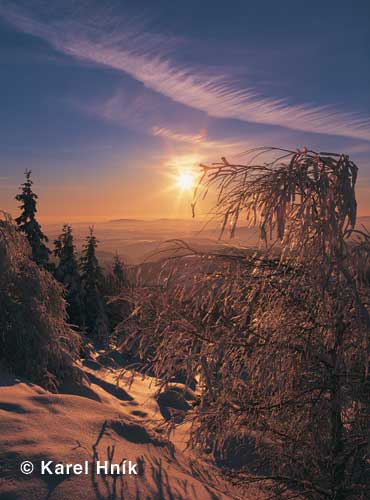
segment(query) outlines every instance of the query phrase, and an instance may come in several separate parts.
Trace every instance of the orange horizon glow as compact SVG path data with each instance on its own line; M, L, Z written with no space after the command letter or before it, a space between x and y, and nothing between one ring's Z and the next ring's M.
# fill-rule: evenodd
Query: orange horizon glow
M124 163L109 176L80 177L75 182L68 179L64 182L50 178L45 181L36 169L34 175L34 191L38 196L37 217L41 224L81 223L106 222L116 219L130 219L151 220L164 218L169 219L192 219L191 206L193 191L202 173L198 166L201 163L207 163L207 159L195 145L188 153L180 152L174 148L169 148L159 160L148 167L144 164L138 165L140 180L137 179L137 174L133 175L133 170L124 170ZM1 209L15 217L19 215L18 202L13 198L19 190L19 186L23 181L22 173L1 186ZM356 190L358 206L358 217L370 217L370 189L360 177ZM198 206L197 219L206 218L213 205L213 192Z

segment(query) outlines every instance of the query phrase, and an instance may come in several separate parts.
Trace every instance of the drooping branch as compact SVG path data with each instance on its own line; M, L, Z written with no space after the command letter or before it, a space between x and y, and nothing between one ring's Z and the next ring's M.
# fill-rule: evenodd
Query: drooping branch
M217 191L218 195L214 210L221 221L221 234L228 229L232 237L242 217L249 226L259 226L262 240L279 240L286 254L310 258L325 257L330 258L343 252L343 242L354 228L356 221L356 208L355 187L357 175L357 168L347 155L340 155L303 150L291 151L275 148L262 148L248 153L253 155L252 161L245 164L231 164L225 159L210 166L200 165L204 172L194 193L193 208L194 212L198 203L212 189ZM257 158L267 160L258 164L252 162Z

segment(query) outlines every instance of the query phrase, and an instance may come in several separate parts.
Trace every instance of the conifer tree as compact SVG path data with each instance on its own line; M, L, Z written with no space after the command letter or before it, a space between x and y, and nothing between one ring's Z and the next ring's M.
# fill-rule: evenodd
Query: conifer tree
M67 293L66 297L68 318L71 324L83 327L84 322L82 289L81 280L73 238L72 229L70 225L64 225L58 239L53 243L55 244L54 255L59 259L54 273L57 280L64 285Z
M123 288L127 286L127 277L124 264L117 252L114 257L113 264L112 274L114 291L117 293L121 292Z
M111 272L106 277L105 281L104 294L108 299L106 303L106 311L110 326L110 331L114 332L117 325L130 315L130 306L126 299L123 297L125 290L127 290L129 284L125 266L118 254L116 252L112 263Z
M31 171L27 170L25 172L26 181L20 187L21 191L22 192L15 196L15 199L20 202L21 215L15 219L18 226L19 230L25 234L28 240L32 250L32 259L41 267L49 269L49 255L51 252L45 244L48 240L47 236L42 232L41 227L36 218L38 196L32 190L33 181L31 179Z
M87 236L81 259L81 275L84 292L84 301L86 325L88 333L100 344L107 345L109 337L109 332L108 319L105 310L105 306L101 291L103 285L104 279L103 273L96 256L96 250L98 242L93 233L93 228L90 228L90 234Z

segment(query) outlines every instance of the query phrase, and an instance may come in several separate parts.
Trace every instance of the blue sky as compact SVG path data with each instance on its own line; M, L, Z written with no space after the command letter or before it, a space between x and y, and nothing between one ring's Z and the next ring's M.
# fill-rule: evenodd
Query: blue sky
M92 1L0 0L1 123L0 148L1 207L14 212L16 205L12 198L25 168L33 169L44 217L48 217L175 216L189 215L187 197L174 203L175 194L167 189L173 168L187 168L202 161L215 161L222 155L230 158L249 147L268 145L296 148L306 145L317 150L348 152L360 166L359 197L361 213L370 213L369 191L370 187L370 16L368 0L321 0L197 1Z

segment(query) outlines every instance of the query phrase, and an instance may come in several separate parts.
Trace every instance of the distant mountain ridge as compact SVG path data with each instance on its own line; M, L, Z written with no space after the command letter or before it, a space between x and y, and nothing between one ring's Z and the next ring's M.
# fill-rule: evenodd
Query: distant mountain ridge
M176 223L180 222L185 223L198 223L202 222L201 220L197 219L193 219L171 218L166 218L148 219L120 218L118 219L112 219L107 222L112 223L164 223L162 222Z
M145 222L145 220L139 219L123 218L119 218L121 219L114 219L107 221L110 223L117 223L121 222L130 223L134 223Z

